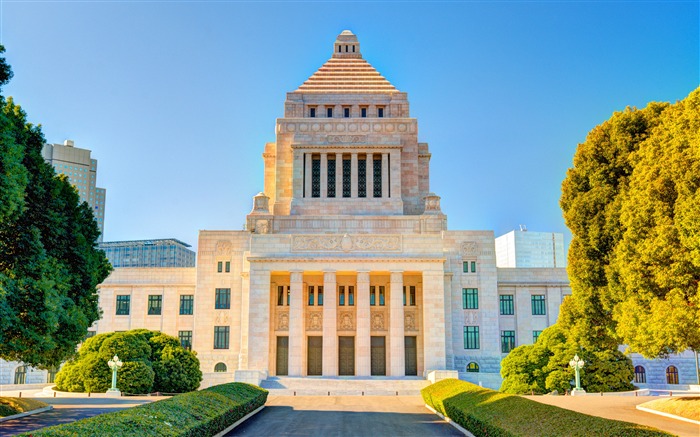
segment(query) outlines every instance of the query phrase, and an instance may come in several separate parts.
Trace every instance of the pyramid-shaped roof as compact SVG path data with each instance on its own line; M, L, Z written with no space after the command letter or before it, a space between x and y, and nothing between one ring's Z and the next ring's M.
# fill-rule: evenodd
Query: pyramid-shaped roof
M305 93L335 93L339 94L352 93L391 93L400 92L394 86L363 58L359 50L359 43L356 36L347 30L341 33L335 42L333 56L322 66L294 92Z

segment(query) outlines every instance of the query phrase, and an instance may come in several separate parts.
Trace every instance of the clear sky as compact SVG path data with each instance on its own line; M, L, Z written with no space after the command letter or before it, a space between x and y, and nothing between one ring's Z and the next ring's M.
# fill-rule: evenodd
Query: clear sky
M4 91L26 110L32 122L41 124L48 143L74 139L76 147L91 149L98 163L98 185L107 189L105 241L175 237L196 246L198 229L241 229L255 194L263 189L263 144L275 140L275 119L282 116L285 93L294 90L331 56L335 37L346 28L358 35L364 57L410 99L411 115L419 120L419 141L429 143L431 154L431 190L441 196L450 229L488 229L499 235L525 224L529 230L565 232L570 241L558 204L561 183L577 146L592 128L627 106L643 107L650 101L678 101L700 84L699 1L419 2L63 1L18 1L0 0L0 37L15 76Z

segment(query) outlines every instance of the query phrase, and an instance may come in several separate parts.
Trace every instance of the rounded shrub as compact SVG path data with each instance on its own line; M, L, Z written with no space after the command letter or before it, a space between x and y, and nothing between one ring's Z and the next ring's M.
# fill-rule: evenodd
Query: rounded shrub
M117 388L124 393L137 394L146 394L152 391L155 373L151 366L142 361L130 361L124 363L117 375Z

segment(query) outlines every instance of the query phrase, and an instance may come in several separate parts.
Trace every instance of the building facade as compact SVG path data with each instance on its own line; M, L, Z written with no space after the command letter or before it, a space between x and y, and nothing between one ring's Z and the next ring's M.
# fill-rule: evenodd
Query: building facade
M535 268L539 267L552 268L561 268L567 266L567 259L563 233L541 232L530 232L522 225L520 230L514 230L495 239L495 243L498 267L516 267Z
M113 267L117 268L126 267L195 267L196 253L188 248L192 246L171 237L170 239L137 240L131 241L102 242L98 245L99 249L103 250Z
M99 242L103 240L105 212L106 189L96 187L97 171L97 160L91 158L91 151L75 147L73 140L67 140L62 144L45 144L42 150L42 155L46 161L52 165L56 171L67 176L69 181L78 191L81 201L87 202L93 212L100 231Z

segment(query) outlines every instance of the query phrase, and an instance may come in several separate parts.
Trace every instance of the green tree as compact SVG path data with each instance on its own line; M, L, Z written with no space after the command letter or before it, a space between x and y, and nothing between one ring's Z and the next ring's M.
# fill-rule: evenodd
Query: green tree
M116 354L124 364L117 374L117 388L126 393L148 393L155 391L170 393L178 393L196 390L201 382L202 375L196 354L183 348L177 339L157 331L138 329L125 332L116 332L99 334L85 341L75 358L64 365L56 377L56 385L59 390L75 392L104 392L111 387L111 371L106 362Z
M40 128L29 123L23 110L10 99L0 95L0 357L7 360L18 360L34 366L56 366L74 353L76 345L84 339L88 327L100 317L96 288L109 274L111 267L103 252L97 249L96 243L99 233L92 212L87 203L81 203L77 193L64 176L57 176L51 166L44 161L41 152L45 141ZM0 58L0 90L13 75L4 58ZM0 46L0 53L4 53L4 47Z

